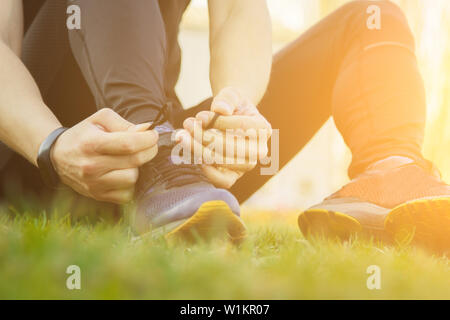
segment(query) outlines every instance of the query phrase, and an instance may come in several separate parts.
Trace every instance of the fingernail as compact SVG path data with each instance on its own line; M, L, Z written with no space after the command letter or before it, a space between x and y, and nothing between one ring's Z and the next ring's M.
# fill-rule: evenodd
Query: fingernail
M139 124L134 126L130 128L131 131L135 131L138 132L147 130L151 125L150 123L141 123L143 124Z
M156 139L160 138L159 137L159 135L158 131L154 130L152 130L148 132L152 132Z
M184 134L182 130L178 131L177 131L175 135L175 141L177 142L181 142L183 140L183 136Z
M202 120L202 123L207 123L209 120L209 116L207 114L201 113L203 114L198 114L197 117L201 122Z
M193 130L194 124L194 120L191 118L187 119L186 119L184 123L184 125L185 129L192 130Z
M221 109L226 112L226 113L231 114L233 111L232 107L227 103L225 101L219 100L220 101L215 101L214 106L218 108L219 109Z

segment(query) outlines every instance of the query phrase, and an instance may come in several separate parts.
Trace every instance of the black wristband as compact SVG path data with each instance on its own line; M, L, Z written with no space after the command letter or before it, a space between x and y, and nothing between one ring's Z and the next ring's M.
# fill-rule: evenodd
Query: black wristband
M65 132L69 128L62 127L55 130L51 133L48 136L42 143L40 146L37 159L37 164L41 174L41 176L47 186L55 188L59 185L60 181L59 177L55 170L51 161L51 150L53 146L61 134Z

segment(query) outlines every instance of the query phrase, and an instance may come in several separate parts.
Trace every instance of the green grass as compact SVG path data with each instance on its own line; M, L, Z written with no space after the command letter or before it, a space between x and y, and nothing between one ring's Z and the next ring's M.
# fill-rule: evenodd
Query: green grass
M450 299L450 266L448 258L436 257L414 248L394 248L359 240L344 243L320 241L310 243L304 239L295 224L295 215L244 211L244 217L249 228L249 238L238 247L225 242L184 246L169 246L162 240L145 239L135 243L125 223L113 224L103 221L92 223L84 222L84 218L74 220L68 216L63 217L54 210L49 219L45 213L21 212L9 206L0 212L0 298L19 299L89 299L93 298L108 299L388 299L425 298ZM378 291L369 291L366 286L367 277L366 270L369 265L378 265L381 269L382 288ZM66 285L66 267L74 264L81 268L81 290L67 290Z

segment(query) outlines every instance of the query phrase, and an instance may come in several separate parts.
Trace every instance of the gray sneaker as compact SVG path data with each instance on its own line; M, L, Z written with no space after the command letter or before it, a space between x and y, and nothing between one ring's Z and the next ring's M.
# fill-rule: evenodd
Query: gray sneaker
M235 242L242 240L246 234L246 228L240 217L240 209L239 204L235 197L227 190L215 188L204 175L199 165L187 164L175 165L171 153L173 144L169 142L171 132L160 134L160 141L158 154L152 161L141 167L139 180L137 186L137 196L136 200L137 206L134 228L140 234L151 232L153 236L163 235L169 240L180 240L191 242L201 239L208 240L215 238L227 238Z

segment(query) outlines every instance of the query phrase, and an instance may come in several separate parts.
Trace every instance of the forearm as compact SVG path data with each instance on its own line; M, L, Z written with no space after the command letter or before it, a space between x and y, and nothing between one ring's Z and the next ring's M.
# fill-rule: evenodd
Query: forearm
M228 1L233 3L228 12L224 15L224 8L217 8L223 6L223 0L220 4L214 1L210 1L210 18L211 22L210 43L211 58L210 67L210 80L214 96L225 87L233 87L250 99L253 103L258 104L265 92L269 80L272 60L271 22L265 0L246 0Z
M60 126L59 122L53 114L44 103L42 99L38 88L32 77L19 58L8 45L0 41L0 85L1 89L0 94L0 140L22 155L32 163L36 165L36 159L39 147L42 142L48 135L52 131Z

